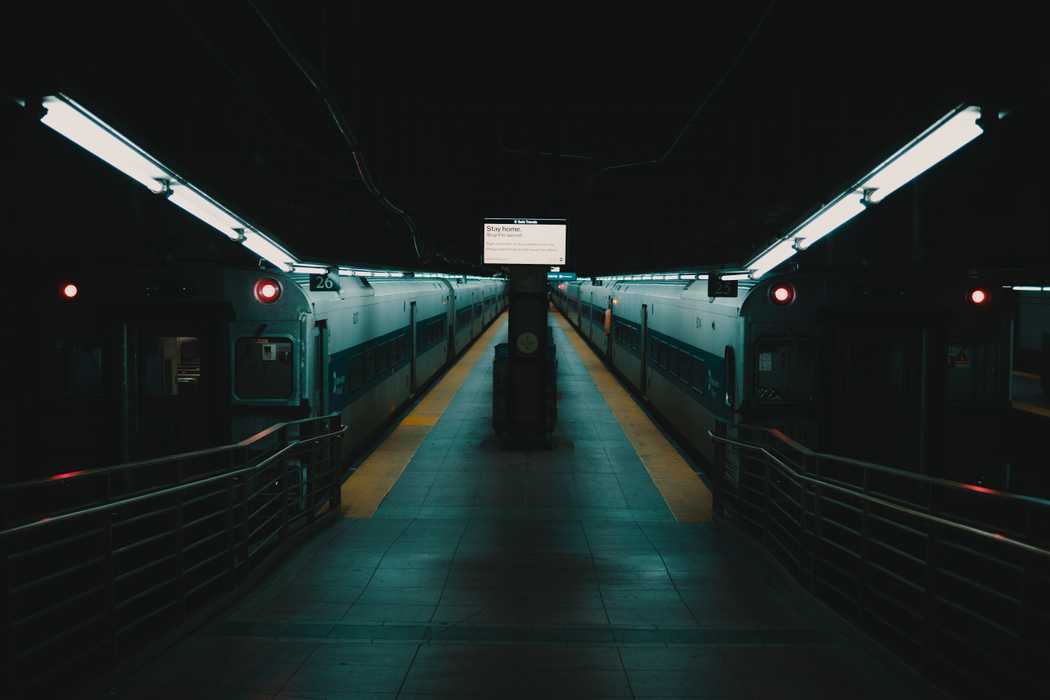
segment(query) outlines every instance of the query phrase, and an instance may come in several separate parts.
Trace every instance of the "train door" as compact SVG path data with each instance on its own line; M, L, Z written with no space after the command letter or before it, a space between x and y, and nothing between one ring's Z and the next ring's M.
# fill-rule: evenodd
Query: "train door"
M180 320L175 322L137 321L128 323L125 351L127 385L122 413L126 415L126 442L124 448L126 458L134 460L204 448L223 443L227 438L228 415L221 415L225 404L218 395L219 353L214 333L204 324Z
M604 313L603 328L605 337L606 355L611 363L613 356L613 334L612 330L613 308L612 298L607 299L607 306Z
M416 321L416 301L411 301L409 308L409 338L410 360L410 393L415 394L417 386L417 344Z
M327 415L330 411L330 400L329 379L330 375L329 362L329 340L330 334L326 320L318 320L316 324L317 333L315 346L317 354L316 363L317 371L314 383L313 404L316 408L317 415Z
M647 397L647 351L648 321L648 304L642 304L641 311L641 336L639 340L640 366L640 390L643 398Z
M924 435L926 427L924 380L924 333L921 327L892 327L890 319L877 319L865 324L839 322L831 328L830 346L823 371L826 383L825 429L822 447L827 451L898 467L924 469Z
M594 303L594 294L592 290L589 294L589 300L588 313L589 319L588 337L591 342L593 342L594 325L594 317L593 313Z

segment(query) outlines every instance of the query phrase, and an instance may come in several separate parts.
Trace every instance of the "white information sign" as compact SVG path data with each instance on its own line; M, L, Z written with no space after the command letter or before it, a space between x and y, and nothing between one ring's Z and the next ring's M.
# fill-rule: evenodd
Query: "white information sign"
M486 219L483 228L483 264L504 265L563 265L566 261L566 237L567 225L565 219Z

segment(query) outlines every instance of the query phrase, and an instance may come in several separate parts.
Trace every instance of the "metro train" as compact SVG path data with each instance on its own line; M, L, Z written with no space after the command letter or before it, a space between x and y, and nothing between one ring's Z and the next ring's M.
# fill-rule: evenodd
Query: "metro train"
M53 284L42 282L34 312L19 333L37 338L35 351L21 356L21 389L13 392L17 468L3 475L6 480L36 477L74 468L124 462L235 442L278 422L339 411L349 430L342 447L349 455L381 427L397 409L466 348L507 306L505 282L499 279L409 276L386 274L318 277L311 291L310 275L275 273L203 263L187 263L158 268L87 269Z
M739 425L773 427L811 449L951 478L996 483L1007 469L1002 444L1010 402L1011 344L1014 292L965 279L939 280L928 275L890 276L860 272L805 273L797 271L739 283L737 297L709 297L707 280L593 280L560 283L552 291L553 301L586 340L710 465L716 454L707 430L725 429L731 436Z

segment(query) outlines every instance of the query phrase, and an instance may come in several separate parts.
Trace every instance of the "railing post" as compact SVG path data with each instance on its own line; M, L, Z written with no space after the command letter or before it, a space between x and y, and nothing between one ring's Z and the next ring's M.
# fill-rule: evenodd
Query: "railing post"
M330 509L337 513L341 511L341 484L340 480L341 466L339 459L341 452L342 434L340 434L329 440L327 447L328 459L328 470L330 482ZM342 428L341 418L337 415L332 422L331 431L336 431Z
M857 596L858 616L862 623L866 623L868 619L867 607L869 603L870 573L870 549L869 545L870 531L870 500L862 499L859 556L858 566L860 570L857 580ZM869 496L869 471L866 467L862 470L862 491L865 496Z
M104 515L105 519L104 535L106 544L105 567L105 591L106 621L109 637L109 646L112 660L115 663L119 655L119 637L117 628L115 590L115 582L116 574L113 554L114 548L114 511L106 511Z
M227 557L226 556L227 576L226 584L229 589L235 585L235 574L237 567L235 532L236 493L238 477L228 477L227 482L227 493L226 516L225 520Z
M249 508L248 497L252 481L251 474L247 474L243 477L239 478L239 498L238 496L240 515L238 524L239 536L237 545L239 549L239 564L243 573L247 568L249 553L248 530L248 512Z
M819 485L808 487L811 500L809 512L810 527L809 540L810 544L809 559L810 567L809 576L811 592L816 593L820 553L822 548L822 524L821 501L821 489ZM808 469L811 475L819 475L819 457L805 457L809 465Z
M2 610L4 635L4 644L6 663L6 671L4 681L6 689L13 694L17 691L17 674L15 653L16 649L16 643L14 627L15 613L15 607L13 595L14 583L14 564L11 559L12 539L9 535L0 541L0 554L3 558L4 568L3 567L5 594ZM5 517L0 523L7 526L7 521Z
M295 450L281 456L278 470L280 507L282 512L280 521L278 539L283 541L287 536L291 515L293 496L291 492L291 486L293 482L292 473L293 466L297 464L299 460L292 459L291 455L299 452Z
M763 455L762 463L763 465L763 516L762 520L763 524L762 540L764 545L768 546L769 542L769 535L771 519L770 486L770 479L772 470L771 461L767 456Z
M180 619L185 620L187 616L187 586L184 548L185 546L183 492L179 490L176 494L175 524L176 530L175 534L177 582L176 587L178 594ZM179 481L182 482L182 474L180 468Z
M931 523L927 535L926 573L922 641L922 648L921 669L925 672L930 673L936 654L937 622L936 567L939 551L939 539L936 531L938 526Z

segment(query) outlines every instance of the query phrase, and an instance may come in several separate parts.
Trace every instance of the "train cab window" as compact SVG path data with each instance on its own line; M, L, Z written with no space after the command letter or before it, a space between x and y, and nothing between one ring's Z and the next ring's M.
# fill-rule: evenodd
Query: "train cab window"
M139 347L140 386L144 396L151 397L174 396L197 393L201 380L201 344L199 338L193 337L144 335L140 340Z
M812 398L813 391L815 362L812 343L808 339L792 338L761 339L755 345L755 386L756 398L762 403L778 403L808 401Z
M292 395L293 367L292 342L286 339L272 338L239 338L236 343L235 349L236 357L235 390L238 397L242 399L279 399L288 398Z

